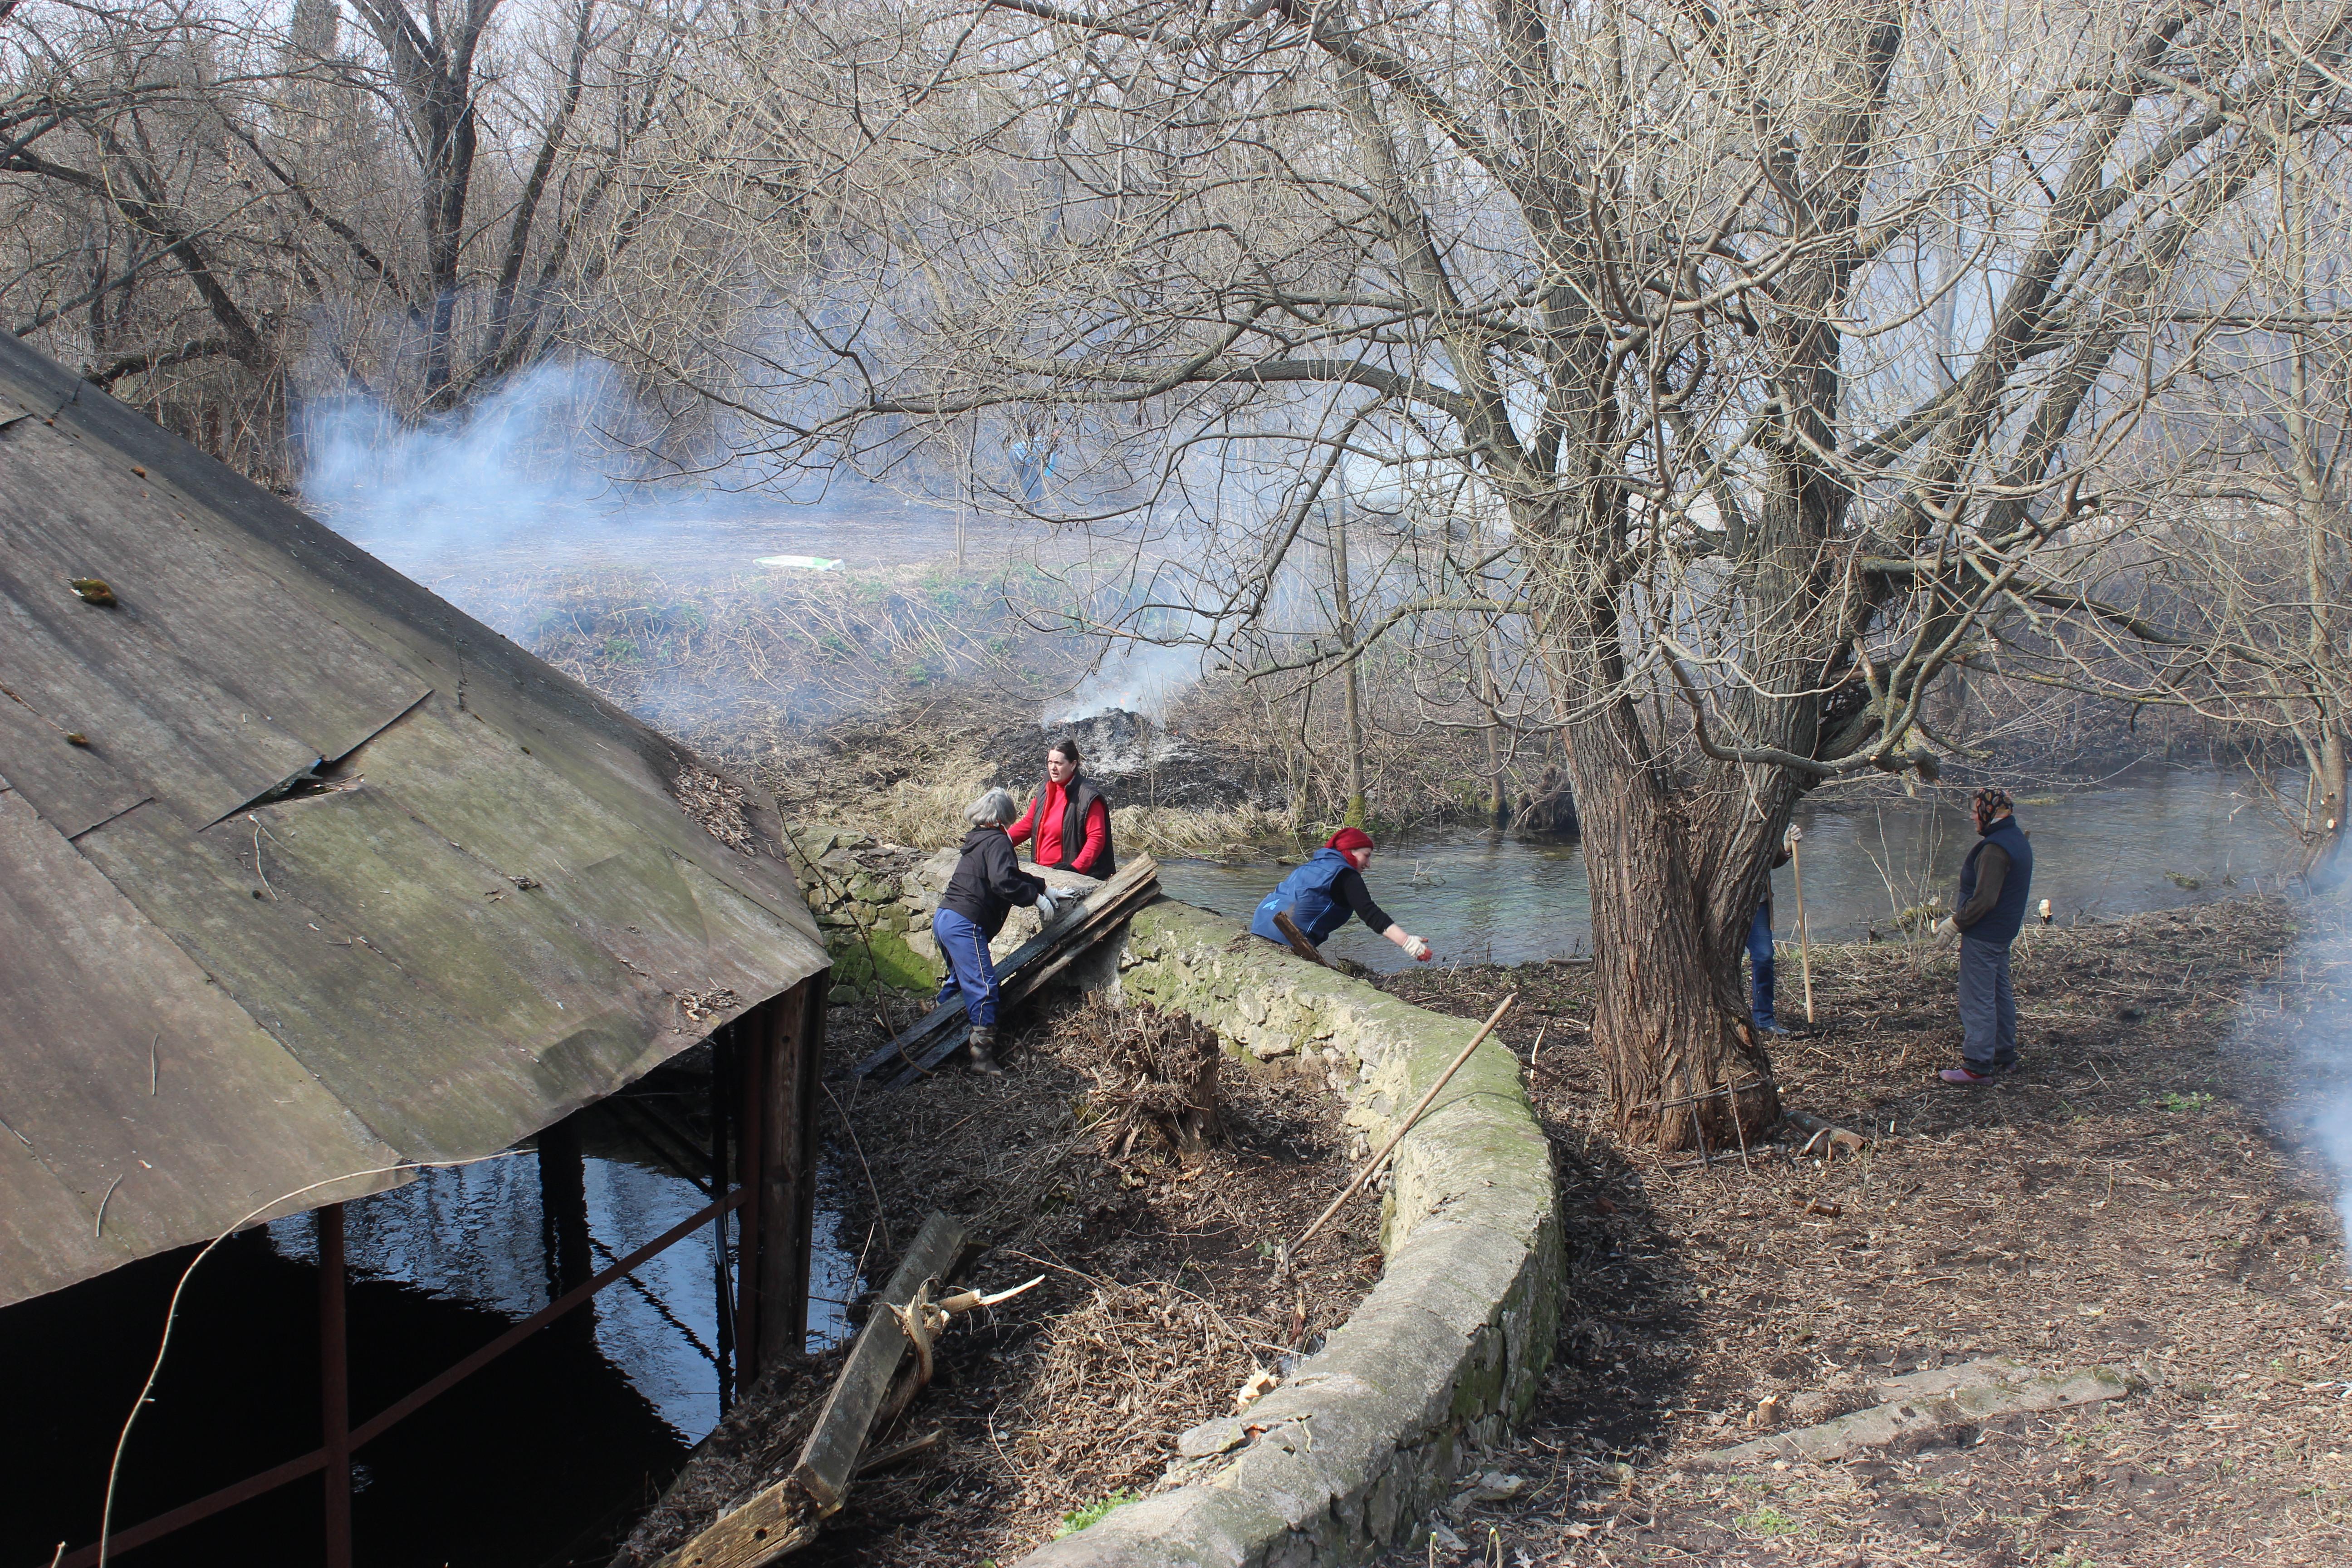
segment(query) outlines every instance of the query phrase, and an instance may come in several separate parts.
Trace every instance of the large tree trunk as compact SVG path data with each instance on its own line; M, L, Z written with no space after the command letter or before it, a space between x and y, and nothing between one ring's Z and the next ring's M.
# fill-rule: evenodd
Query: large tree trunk
M1618 1129L1626 1138L1664 1149L1733 1150L1759 1140L1781 1114L1769 1055L1749 1026L1741 966L1746 922L1724 919L1711 886L1717 868L1694 863L1698 847L1715 836L1695 832L1683 804L1668 799L1643 763L1618 764L1606 753L1622 750L1616 737L1582 731L1571 732L1571 774L1581 811L1595 954L1593 1033L1603 1064Z

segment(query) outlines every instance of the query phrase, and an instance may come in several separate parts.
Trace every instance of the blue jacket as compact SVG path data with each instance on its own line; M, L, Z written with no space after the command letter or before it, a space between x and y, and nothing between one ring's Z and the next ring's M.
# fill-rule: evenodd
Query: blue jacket
M1353 862L1339 849L1322 848L1286 877L1256 909L1251 926L1254 934L1287 947L1287 941L1274 923L1275 913L1286 910L1312 942L1319 944L1349 919L1351 911L1347 904L1334 896L1333 885L1341 874L1353 868Z
M2012 815L1997 820L1969 852L1962 867L1959 886L1959 906L1965 906L1976 891L1979 859L1987 843L1998 845L2007 855L2011 865L2001 882L1998 900L1991 910L1962 931L1965 937L1974 941L2007 944L2018 935L2027 909L2032 866L2031 843Z

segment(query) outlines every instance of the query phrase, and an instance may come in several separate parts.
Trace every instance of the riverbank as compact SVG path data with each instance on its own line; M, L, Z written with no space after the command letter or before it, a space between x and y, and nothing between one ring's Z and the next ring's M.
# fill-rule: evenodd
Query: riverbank
M1507 1501L1461 1500L1433 1552L1425 1534L1391 1562L1528 1562L1853 1563L2304 1564L2352 1560L2351 1302L2332 1186L2295 1152L2313 1041L2336 1030L2352 963L2342 910L2246 900L2028 935L2015 953L2025 1071L1996 1087L1959 1091L1931 1082L1958 1055L1950 958L1887 943L1815 949L1816 1032L1778 1042L1775 1058L1787 1102L1870 1133L1864 1156L1825 1165L1783 1149L1664 1163L1622 1152L1608 1134L1595 1057L1578 1026L1588 1014L1589 970L1544 964L1428 971L1382 980L1401 998L1466 1017L1483 1015L1506 988L1523 994L1508 1042L1523 1055L1544 1035L1532 1090L1560 1164L1570 1270L1559 1361L1530 1425L1481 1466L1523 1483ZM2129 1397L2085 1409L2020 1416L1829 1464L1760 1465L1715 1476L1682 1468L1696 1454L1868 1405L1874 1377L2000 1354L2048 1371L2106 1363L2133 1380Z

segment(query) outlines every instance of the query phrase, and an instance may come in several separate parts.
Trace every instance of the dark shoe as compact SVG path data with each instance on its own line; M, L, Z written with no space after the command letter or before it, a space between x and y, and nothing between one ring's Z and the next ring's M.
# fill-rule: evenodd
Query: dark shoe
M995 1027L975 1026L971 1030L968 1047L973 1070L988 1076L1002 1076L1003 1071L994 1057L997 1031Z

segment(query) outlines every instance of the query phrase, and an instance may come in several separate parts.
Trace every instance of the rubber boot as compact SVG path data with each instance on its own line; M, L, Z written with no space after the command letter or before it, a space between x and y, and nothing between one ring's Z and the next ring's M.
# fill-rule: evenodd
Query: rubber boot
M971 1030L968 1047L974 1070L989 1076L1003 1076L1003 1069L995 1059L994 1052L998 1032L994 1026L974 1026Z

